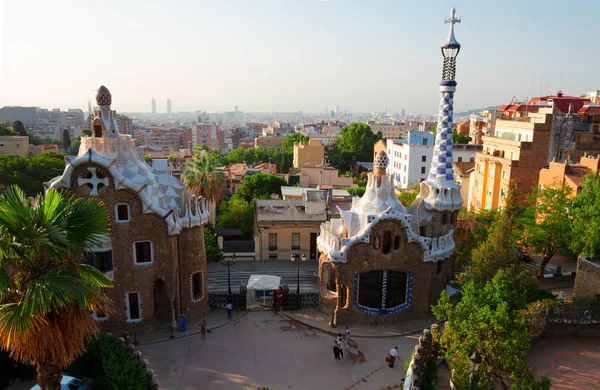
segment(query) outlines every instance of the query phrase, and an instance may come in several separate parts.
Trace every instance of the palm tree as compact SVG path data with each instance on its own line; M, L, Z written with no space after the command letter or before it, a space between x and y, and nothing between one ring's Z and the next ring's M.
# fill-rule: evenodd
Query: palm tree
M186 186L197 196L202 196L211 202L217 201L221 194L222 187L224 182L224 176L222 172L214 172L218 165L218 160L212 155L204 153L189 161L182 175L182 179Z
M92 245L101 245L103 236L108 233L108 218L102 203L95 199L75 198L52 189L48 191L45 197L27 198L19 187L9 187L0 197L0 348L9 351L14 360L37 366L37 382L42 389L60 389L61 369L67 366L85 351L86 340L99 331L99 326L90 311L113 311L113 305L102 292L103 288L112 287L112 282L94 267L80 263L85 251Z

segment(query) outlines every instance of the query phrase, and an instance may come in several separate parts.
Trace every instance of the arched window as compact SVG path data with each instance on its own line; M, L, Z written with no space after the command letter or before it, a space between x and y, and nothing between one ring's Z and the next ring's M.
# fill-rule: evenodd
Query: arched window
M375 250L379 249L381 244L379 236L376 236L374 239L374 243L373 244Z
M197 271L192 273L190 277L191 298L193 302L198 302L202 300L204 296L204 288L203 271Z
M442 215L442 222L441 220L442 225L445 225L447 222L447 215L448 214L444 213Z
M401 235L397 234L394 239L394 249L397 250L400 248L400 236Z
M388 231L386 231L383 236L383 253L385 254L389 254L391 250L391 244L392 246L391 233Z

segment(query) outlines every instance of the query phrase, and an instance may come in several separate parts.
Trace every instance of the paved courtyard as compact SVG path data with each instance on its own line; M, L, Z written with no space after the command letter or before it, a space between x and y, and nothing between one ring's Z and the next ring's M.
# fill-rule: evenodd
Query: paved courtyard
M528 357L529 364L536 367L536 374L537 378L546 375L552 379L552 389L567 390L579 390L600 389L600 340L580 339L576 340L544 340L534 345Z
M376 338L356 338L352 348L340 363L335 363L332 350L333 337L323 332L315 330L295 321L284 318L274 312L249 312L246 316L231 324L215 330L207 335L207 340L201 342L199 334L170 341L138 347L149 361L159 380L162 389L192 389L215 390L256 389L257 385L269 386L275 389L332 389L366 389L373 390L386 389L398 384L403 376L403 366L417 342L418 336ZM393 369L384 365L384 357L394 345L398 346L400 357Z

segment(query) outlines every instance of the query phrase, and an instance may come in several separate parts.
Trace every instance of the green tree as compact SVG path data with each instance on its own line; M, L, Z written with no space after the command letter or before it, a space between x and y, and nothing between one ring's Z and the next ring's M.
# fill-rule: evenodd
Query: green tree
M306 136L299 132L295 132L287 136L282 140L281 147L282 152L287 153L293 155L294 143L298 142L299 143L304 144L309 142L310 138Z
M69 132L67 129L64 129L63 132L63 137L62 144L65 150L70 150L71 146L71 140Z
M8 127L4 126L0 126L0 136L14 136L18 134L12 129Z
M457 219L455 239L455 260L457 263L457 269L462 269L465 264L469 264L471 260L472 251L487 239L492 225L498 217L499 212L496 210L484 210L479 212L460 210Z
M35 196L43 191L43 183L48 181L62 174L65 168L65 164L64 155L55 153L48 152L32 157L28 156L6 155L0 155L0 191L5 188L12 185L17 185L24 191L27 196Z
M253 235L254 213L254 205L253 201L247 201L242 197L236 194L228 200L221 201L217 218L217 227L224 228L237 228L241 229L246 239L250 239Z
M30 199L17 187L10 187L0 198L0 347L11 352L11 357L18 361L36 365L38 383L42 389L60 389L61 370L85 351L85 343L90 336L99 331L99 323L90 315L90 311L106 310L112 311L111 303L102 292L103 288L112 287L112 281L94 267L80 263L85 251L90 250L90 245L100 245L104 234L108 233L108 217L102 203L96 199L78 198L62 194L52 189L45 195Z
M224 182L224 176L222 172L214 172L220 163L210 154L204 153L188 162L182 174L182 179L186 186L197 196L204 196L208 201L213 202L217 201L221 195Z
M571 241L572 222L570 213L572 209L573 201L570 197L571 188L565 185L557 187L534 188L528 199L528 206L520 222L524 225L522 242L542 256L539 274L543 275L546 266L552 257L564 248L568 248Z
M419 183L415 183L411 188L403 190L400 190L398 195L397 196L399 201L406 207L410 207L411 205L417 197L420 192L420 185Z
M218 246L217 236L213 229L209 227L204 227L204 238L206 257L208 262L218 262L223 260L223 252Z
M550 389L550 382L546 377L537 383L532 369L527 365L526 356L530 346L530 337L523 318L519 316L519 311L526 307L526 299L515 290L510 276L500 269L492 279L482 287L471 281L463 286L461 299L455 306L444 290L436 306L431 307L437 319L448 321L442 334L441 345L448 360L452 362L453 373L452 380L459 388L468 388L470 373L469 368L471 355L476 349L483 358L475 379L477 388L491 388L495 385L507 389Z
M471 141L471 137L462 133L459 133L457 129L455 128L453 132L453 143L456 144L467 144Z
M81 136L90 136L91 138L92 134L92 133L91 129L87 128L83 128L82 130L81 128Z
M341 129L340 136L334 140L333 144L328 150L328 158L331 164L343 171L347 171L351 169L352 165L356 162L361 161L373 161L374 145L378 140L383 138L381 132L374 134L369 125L362 123L353 123L348 126Z
M22 121L18 120L16 121L14 121L12 125L13 130L19 135L22 136L28 136L28 134L24 125Z
M346 189L350 195L358 197L362 197L364 194L366 190L366 188L364 187L348 187Z
M262 173L256 173L245 177L240 187L237 191L237 194L245 199L246 201L251 202L255 199L269 199L273 193L281 196L281 186L285 186L287 184L285 180L275 175Z
M597 174L592 173L585 176L581 190L576 197L574 201L572 214L573 218L573 222L572 236L570 248L577 255L582 255L594 258L600 256L600 236L597 231L600 231L600 179Z
M508 273L512 278L514 288L529 299L534 300L538 293L537 282L529 270L519 261L516 250L517 243L520 238L519 234L521 230L519 219L523 212L523 208L518 201L518 191L515 183L511 181L505 200L505 206L492 225L487 239L471 252L471 262L465 267L466 274L458 279L464 282L472 280L479 286L485 285L501 269Z

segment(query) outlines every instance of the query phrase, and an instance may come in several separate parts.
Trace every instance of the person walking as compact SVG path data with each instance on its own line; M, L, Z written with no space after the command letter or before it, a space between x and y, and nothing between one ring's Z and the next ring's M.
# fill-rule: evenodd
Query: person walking
M205 320L203 319L201 323L201 340L205 340L206 338L206 328L207 324Z
M392 368L393 368L396 358L400 357L399 356L399 354L397 350L397 346L395 346L390 350L389 357L390 361L389 363L389 367Z
M338 338L334 339L333 349L334 357L336 364L339 360L340 362L340 351L338 346L339 344L337 339Z
M347 343L350 338L350 331L348 325L346 325L345 332L345 337Z
M273 309L276 309L277 302L278 296L278 292L279 291L275 290L272 295L273 299L273 306L272 304Z
M232 319L232 304L233 303L229 302L226 304L226 308L227 314L229 319Z
M336 338L338 345L339 353L341 357L342 359L343 357L343 353L344 347L343 342L343 338L341 333L338 333L337 340Z

